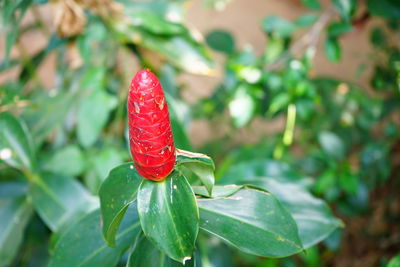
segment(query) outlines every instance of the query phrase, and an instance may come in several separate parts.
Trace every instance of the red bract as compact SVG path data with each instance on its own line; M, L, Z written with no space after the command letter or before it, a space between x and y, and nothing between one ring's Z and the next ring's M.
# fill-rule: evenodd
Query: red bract
M138 172L145 178L157 181L161 180L169 175L174 167L176 157L175 154L175 149L168 109L162 87L157 77L148 69L137 72L131 82L128 99L129 134L131 154Z

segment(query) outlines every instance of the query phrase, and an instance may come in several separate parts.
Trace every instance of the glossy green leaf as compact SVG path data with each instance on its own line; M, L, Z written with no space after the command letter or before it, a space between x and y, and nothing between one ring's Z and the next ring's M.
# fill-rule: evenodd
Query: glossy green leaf
M342 159L345 155L346 151L345 145L340 137L332 132L323 131L318 135L318 140L322 148L325 152L326 153L333 158L338 160Z
M234 165L221 177L220 182L223 184L253 184L271 192L292 215L298 225L300 237L305 248L309 247L319 242L325 238L338 227L342 226L342 222L334 216L325 202L313 196L307 189L309 182L307 178L300 175L289 167L287 164L271 160L253 160L239 163ZM218 190L216 186L214 190Z
M79 107L78 116L77 134L80 144L86 147L92 146L98 138L101 132L107 121L110 112L116 107L117 103L117 99L113 96L109 94L102 91L95 91L93 94L83 99Z
M195 262L194 258L186 261L184 265L173 260L168 257L159 250L147 239L143 233L141 233L136 240L134 247L133 247L128 260L127 267L140 267L144 266L149 267L166 267L191 266L195 266Z
M0 183L0 187L4 190L8 190L7 195L0 194L0 266L8 266L16 255L23 240L25 228L32 214L32 207L25 196L25 190L19 191L14 185L14 183Z
M293 32L295 30L295 26L289 21L283 18L273 15L266 17L262 22L262 27L265 32L270 33L275 33L281 37L286 38L284 37L289 37Z
M155 182L148 180L143 180L138 193L138 210L142 228L145 234L154 245L169 257L179 262L183 263L193 255L195 241L198 233L199 215L196 200L193 192L185 177L181 176L176 170L161 182Z
M309 193L305 187L294 183L281 182L271 178L262 177L244 181L244 182L259 186L271 192L291 214L296 222L298 227L300 238L305 249L308 248L316 244L326 238L336 229L343 226L343 223L333 215L328 206L323 200L316 198Z
M76 217L92 209L98 205L96 200L91 197L90 195L81 184L72 178L57 174L48 173L44 173L39 177L35 177L29 189L29 194L32 200L34 208L41 218L52 231L56 231Z
M85 167L85 159L83 154L79 147L75 145L70 145L56 151L44 164L43 168L51 172L58 173L68 176L76 176L82 173Z
M33 151L31 140L29 133L24 123L9 113L3 112L5 113L0 113L0 159L13 167L28 171L33 171L35 165L35 161Z
M265 191L251 188L245 188L228 197L211 199L203 198L198 199L198 203L200 212L200 227L204 230L220 238L230 244L247 253L267 257L285 257L300 252L302 247L296 224L292 217L273 195Z
M99 193L101 210L102 211L103 227L102 231L106 241L107 241L110 246L115 246L115 236L122 220L128 207L136 198L139 186L142 181L143 180L134 167L133 163L126 163L113 169L101 186Z
M176 166L184 166L190 170L197 175L202 182L206 187L211 196L212 191L215 181L214 173L215 167L214 163L212 159L206 155L198 153L195 153L183 150L177 149L177 155Z
M230 185L226 185L224 186L215 186L213 187L212 196L214 198L223 197L227 197L235 193L243 187L244 186ZM195 194L204 197L209 197L210 195L206 188L203 186L192 186L192 188Z
M327 38L325 41L324 46L324 50L325 54L327 57L331 62L337 62L341 59L341 55L342 51L341 52L341 47L337 38Z
M213 31L207 34L206 39L207 44L213 49L217 51L229 54L233 53L235 49L235 41L233 37L229 32L222 30L213 30Z
M69 266L90 267L94 266L103 267L109 267L116 266L121 256L133 241L140 230L140 224L136 209L136 205L132 204L128 210L127 215L123 221L120 229L117 235L117 248L112 248L108 247L101 234L101 216L99 208L93 211L82 218L66 230L58 240L49 263L49 267L71 267Z

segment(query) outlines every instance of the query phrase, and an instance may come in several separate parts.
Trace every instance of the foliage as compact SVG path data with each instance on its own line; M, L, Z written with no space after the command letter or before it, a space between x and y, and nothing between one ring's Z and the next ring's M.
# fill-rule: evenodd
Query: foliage
M369 192L388 181L392 172L391 153L399 137L395 116L398 111L398 95L400 88L400 49L392 43L390 36L399 34L399 7L391 0L366 0L366 19L375 16L382 18L387 25L373 28L370 40L377 52L371 83L372 93L357 85L327 77L313 77L313 61L319 36L324 32L323 49L330 62L342 60L341 38L358 28L364 19L358 19L360 4L354 0L331 0L331 7L323 10L318 0L303 0L303 5L315 11L290 21L278 16L265 17L260 26L268 38L264 53L258 57L249 47L241 49L229 32L220 29L210 32L203 43L184 23L184 1L56 1L55 14L63 14L55 23L56 32L49 33L47 46L31 57L24 55L20 40L22 35L32 30L47 31L39 15L35 17L36 22L28 27L20 24L27 11L37 15L37 6L48 5L47 0L21 0L0 2L2 28L5 38L5 57L0 63L2 74L16 67L19 71L17 79L0 85L0 266L163 266L200 265L266 264L273 266L286 261L270 260L300 254L287 260L306 264L319 259L317 244L324 240L327 247L342 232L345 225L335 214L345 217L366 213L369 205ZM177 152L177 162L174 172L160 183L145 180L137 173L129 157L126 127L126 96L133 69L130 58L138 65L153 69L160 77L167 97ZM283 117L287 120L283 131L251 145L236 146L231 134L202 147L202 152L212 155L217 164L208 156L187 151L193 150L187 131L192 116L220 121L230 127L231 133L247 128L256 117L266 120ZM224 78L211 97L189 106L181 97L181 88L176 79L181 72L212 76L216 70L209 47L225 56ZM45 88L38 76L38 69L51 54L56 56L56 80L53 88ZM217 8L227 5L229 0L207 2ZM20 57L12 57L12 47L19 48ZM308 31L297 41L297 31ZM390 261L391 266L396 264L398 256Z

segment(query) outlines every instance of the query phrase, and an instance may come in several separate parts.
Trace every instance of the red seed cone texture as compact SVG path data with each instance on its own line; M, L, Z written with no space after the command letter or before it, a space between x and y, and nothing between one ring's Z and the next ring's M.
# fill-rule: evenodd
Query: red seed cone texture
M129 136L131 153L137 170L144 178L157 181L164 179L173 170L176 158L175 153L175 149L168 109L162 87L157 77L150 70L146 69L138 71L131 82L128 99Z

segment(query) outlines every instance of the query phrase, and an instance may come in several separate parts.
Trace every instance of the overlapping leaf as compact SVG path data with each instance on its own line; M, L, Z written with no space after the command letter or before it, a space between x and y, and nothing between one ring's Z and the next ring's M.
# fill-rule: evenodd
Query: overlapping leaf
M103 223L102 231L105 238L110 246L115 246L115 236L122 220L128 207L136 198L139 186L143 179L141 177L134 168L133 163L126 163L114 168L103 183L99 192Z
M169 257L179 262L183 263L192 257L194 246L198 231L199 217L198 209L194 193L185 178L175 171L162 182L155 182L148 180L143 180L138 193L138 210L143 231L149 240L159 249Z

